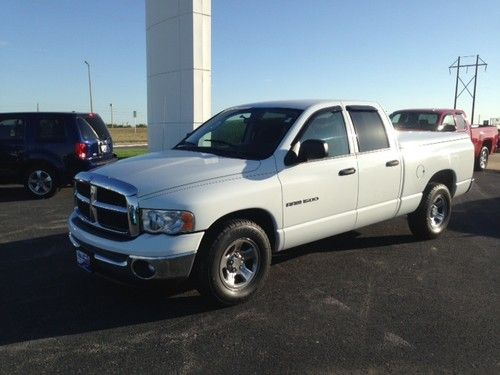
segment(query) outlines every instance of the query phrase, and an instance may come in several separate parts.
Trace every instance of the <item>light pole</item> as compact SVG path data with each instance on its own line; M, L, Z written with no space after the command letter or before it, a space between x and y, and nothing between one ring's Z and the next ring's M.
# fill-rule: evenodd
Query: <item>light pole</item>
M134 125L134 133L136 133L137 125L136 121L137 115L137 111L135 110L133 111Z
M83 62L87 65L88 71L88 80L89 88L90 106L90 112L93 113L92 93L91 79L90 68L90 64L86 61Z
M108 106L110 106L111 122L111 126L113 129L113 106L111 102L110 105Z

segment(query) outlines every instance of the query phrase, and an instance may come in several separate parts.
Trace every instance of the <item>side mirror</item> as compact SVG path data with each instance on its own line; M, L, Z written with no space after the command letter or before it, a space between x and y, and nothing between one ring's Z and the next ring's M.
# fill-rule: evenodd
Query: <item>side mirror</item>
M298 157L299 161L305 161L325 158L328 154L328 144L321 140L311 139L303 142L300 146Z
M287 166L293 165L310 160L325 158L328 154L328 144L321 140L307 140L302 143L296 144L286 155L283 163Z

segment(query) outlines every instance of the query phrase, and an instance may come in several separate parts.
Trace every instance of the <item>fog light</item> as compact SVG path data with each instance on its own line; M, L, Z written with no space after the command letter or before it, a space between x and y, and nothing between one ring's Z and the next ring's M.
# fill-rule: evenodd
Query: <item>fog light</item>
M153 278L156 272L156 271L155 267L151 264L144 260L138 259L139 260L134 260L131 266L133 274L141 279L145 279L145 280Z

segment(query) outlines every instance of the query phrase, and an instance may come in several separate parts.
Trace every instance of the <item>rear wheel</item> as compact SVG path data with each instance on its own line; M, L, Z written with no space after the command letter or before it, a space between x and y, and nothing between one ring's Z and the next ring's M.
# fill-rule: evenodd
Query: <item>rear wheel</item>
M475 166L475 170L478 171L483 171L486 169L488 161L489 155L489 151L488 147L484 146L483 146L476 161Z
M436 238L447 228L451 215L451 196L449 190L445 185L437 183L430 183L426 189L421 203L416 211L408 215L408 221L409 227L414 236L420 239L431 239Z
M198 261L198 288L201 294L222 305L233 305L245 301L258 291L265 281L269 272L271 257L271 248L268 237L262 228L252 221L239 219L226 222L222 227L222 231L212 240L207 242L208 248L201 249L200 257Z
M53 168L43 165L37 165L28 169L25 175L25 188L33 197L41 199L50 197L56 193L57 187L57 175Z

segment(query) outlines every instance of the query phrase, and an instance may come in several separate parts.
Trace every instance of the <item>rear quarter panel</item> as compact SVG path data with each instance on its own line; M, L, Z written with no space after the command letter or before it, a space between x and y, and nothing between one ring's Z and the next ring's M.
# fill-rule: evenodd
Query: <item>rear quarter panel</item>
M418 206L421 200L424 191L427 185L434 175L439 172L445 170L452 170L455 176L455 196L465 193L469 187L473 172L474 160L473 146L467 134L461 137L457 135L457 139L440 142L436 142L425 144L418 146L402 147L401 151L404 163L404 178L402 194L402 202L398 214L405 214L414 211Z
M497 148L498 140L498 130L493 126L483 127L471 128L471 136L473 144L474 144L475 156L478 157L481 149L485 144L489 149L491 153L495 153Z

